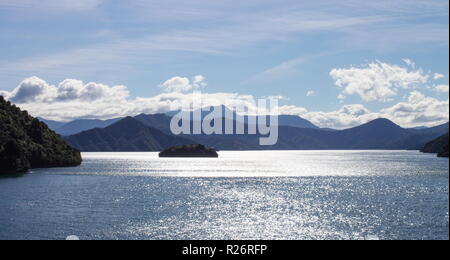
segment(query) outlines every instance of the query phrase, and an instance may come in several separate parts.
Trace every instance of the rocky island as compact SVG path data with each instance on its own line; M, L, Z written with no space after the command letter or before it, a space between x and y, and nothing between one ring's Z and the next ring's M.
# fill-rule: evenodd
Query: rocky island
M26 111L22 111L17 107L8 102L0 95L0 174L24 173L33 168L67 167L80 165L82 161L81 155L79 151L71 147L57 134L49 129L47 125L29 115Z
M172 147L165 150L159 153L159 157L177 157L181 158L186 157L197 157L214 158L218 158L219 156L217 152L213 149L205 147L204 145L198 144L195 144L191 145L187 145Z
M437 153L439 158L440 157L449 157L449 133L446 134L432 141L425 145L425 146L421 151L421 152L428 153Z

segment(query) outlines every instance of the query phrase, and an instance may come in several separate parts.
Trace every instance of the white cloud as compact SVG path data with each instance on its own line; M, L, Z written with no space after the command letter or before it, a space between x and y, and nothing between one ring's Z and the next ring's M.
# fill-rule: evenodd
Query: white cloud
M417 91L412 91L409 96L407 102L402 102L388 108L380 110L383 116L392 120L403 126L431 126L445 123L449 121L449 100L442 101L434 98L428 97Z
M132 115L136 115L142 113L156 113L169 111L174 107L178 107L186 103L193 104L192 93L184 93L177 91L168 93L164 93L151 97L144 97L130 98L128 89L124 86L106 86L108 85L93 82L85 83L79 80L69 79L63 81L57 85L51 85L39 78L35 77L25 79L22 83L11 92L1 91L0 94L4 96L9 100L18 105L23 109L28 110L32 115L54 120L64 121L68 121L79 118L91 118L106 119ZM254 97L250 95L243 95L236 93L203 93L202 98L204 103L209 105L216 106L222 105L247 107L252 112L256 111L256 107L253 101ZM189 84L191 89L198 88L206 86L205 77L201 76L195 76Z
M277 78L285 76L290 75L297 72L299 66L307 60L308 59L304 57L300 57L287 61L286 61L261 73L256 76L259 80L270 80L277 79ZM253 80L255 79L250 79Z
M10 94L8 91L1 91L0 89L0 96L4 97L5 99L9 99L8 98Z
M343 104L345 102L346 96L342 94L340 94L337 96L337 100L338 99L340 104Z
M194 87L198 88L202 88L207 86L206 79L205 77L201 75L197 75L192 78L192 83Z
M207 86L206 79L205 77L201 75L197 75L192 78L192 80L189 79L185 77L174 77L164 82L161 86L166 92L187 92L191 91L195 89L203 88Z
M328 112L310 112L303 115L304 118L310 120L314 124L324 128L332 128L341 129L348 128L363 124L380 117L380 115L376 113L372 113L366 108L360 104L354 104L352 105L345 105L340 109L336 111Z
M92 82L85 84L81 81L72 79L67 79L62 82L58 85L57 92L57 96L54 98L58 101L79 100L88 102L92 102L100 100L108 100L112 102L119 100L125 99L129 96L129 92L125 86L114 86L110 87L106 85Z
M409 66L413 68L415 68L416 65L415 62L410 59L406 59L406 58L402 60Z
M79 118L91 118L106 119L125 116L132 116L142 113L148 114L166 112L172 110L174 106L179 107L186 103L193 104L192 93L174 92L164 93L151 97L144 97L130 98L128 90L125 86L109 86L97 83L84 83L78 80L70 79L65 80L57 85L51 85L36 76L23 80L17 88L10 92L0 90L0 95L4 95L9 100L17 104L23 109L28 110L32 115L54 120L67 121ZM448 99L444 101L428 97L417 91L412 91L406 101L383 109L378 112L372 112L361 104L343 105L339 110L330 112L314 111L308 111L306 108L292 105L284 105L279 107L279 114L298 115L321 127L337 128L341 129L359 125L381 117L387 118L404 127L425 126L432 126L447 122L449 118ZM202 93L203 103L213 106L225 105L231 107L246 107L250 113L256 112L255 96L236 93ZM204 81L204 77L198 77L196 81L194 78L190 84L200 84Z
M43 80L37 77L31 77L22 81L9 95L8 99L15 103L21 103L42 102L48 102L56 96L56 88L50 85Z
M101 84L91 82L86 84L79 80L67 79L60 83L57 87L49 84L45 81L37 77L31 77L22 81L12 92L8 94L8 99L15 103L21 104L32 103L37 103L41 102L46 103L51 103L73 101L73 100L85 102L99 102L97 101L114 102L117 100L126 99L129 95L129 93L125 86L115 86L111 87Z
M365 66L359 67L354 67L343 69L334 69L330 72L330 76L335 80L335 84L339 87L343 88L342 94L347 95L358 94L365 102L374 101L380 101L385 102L390 101L392 97L396 96L399 88L407 89L412 88L427 82L429 76L425 74L420 70L415 70L411 71L397 65L393 65L376 61Z
M438 73L434 73L434 77L433 75L434 80L436 80L441 79L445 77L443 74Z
M428 97L417 91L410 92L407 102L401 102L390 107L382 109L378 112L372 112L363 105L359 104L346 105L341 107L338 111L324 112L308 111L302 107L297 110L295 106L290 106L289 109L280 109L281 113L286 114L298 115L310 121L316 125L325 128L330 128L343 129L357 126L368 122L378 118L386 118L403 127L407 127L426 126L430 127L445 123L449 121L449 100L439 100L434 98Z
M306 108L302 107L295 106L291 105L286 105L284 106L280 106L279 109L279 113L285 115L296 115L301 116L307 113L308 111Z
M433 88L436 92L447 93L449 92L449 85L444 85L444 84L442 85L438 85L433 87Z
M306 95L308 97L314 96L316 93L315 91L311 90L309 90Z

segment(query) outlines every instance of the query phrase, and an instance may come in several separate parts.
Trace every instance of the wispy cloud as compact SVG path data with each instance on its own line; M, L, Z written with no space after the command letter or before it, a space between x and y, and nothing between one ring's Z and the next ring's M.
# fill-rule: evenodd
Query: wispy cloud
M238 10L228 19L221 22L213 22L206 27L196 23L186 24L186 29L181 29L179 25L174 25L166 31L155 32L134 37L113 37L109 42L75 48L51 54L38 54L0 63L0 74L7 75L24 73L41 74L58 73L69 70L77 72L82 75L87 72L100 68L110 71L123 71L124 67L134 68L142 64L156 64L162 60L175 60L180 54L189 56L193 54L224 55L232 53L237 49L268 41L287 41L293 37L301 37L304 33L325 31L342 34L342 36L352 38L345 41L354 43L353 48L358 40L365 39L364 34L368 28L382 24L388 30L396 30L389 35L399 35L397 39L404 39L404 27L394 28L386 24L395 21L393 17L381 14L371 15L336 14L326 8L320 11L313 9L317 6L304 3L300 4L296 3L292 8L277 4L282 7L251 10ZM417 36L417 40L444 41L443 28L437 28L433 31L423 25L421 30L408 33ZM57 1L62 8L72 8L76 9L93 8L99 5L102 1L90 0L85 1ZM181 12L183 6L186 6L187 17L192 16L192 12L206 12L197 2L189 1L180 6L164 4L154 10L161 12L166 7L172 6ZM302 58L289 61L266 71L267 75L287 72L302 62ZM235 7L224 1L219 1L215 4L207 4L206 9L220 10L224 5L228 10ZM27 1L21 4L31 8L35 1ZM14 5L13 1L3 0L3 5ZM140 1L140 4L151 4L155 1ZM45 0L41 5L49 5L52 0ZM203 22L208 22L209 17L204 18ZM271 1L265 1L266 5ZM69 4L75 2L79 4Z
M313 96L317 93L313 90L309 90L308 92L307 90L306 96L309 97Z
M18 11L36 12L37 10L44 11L82 11L94 9L98 7L105 0L38 0L40 1L32 0L0 0L0 8L10 8L19 9Z

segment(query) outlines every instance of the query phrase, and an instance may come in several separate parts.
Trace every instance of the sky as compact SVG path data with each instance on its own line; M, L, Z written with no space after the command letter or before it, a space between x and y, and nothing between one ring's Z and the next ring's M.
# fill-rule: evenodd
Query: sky
M280 113L302 116L320 127L346 128L358 125L380 117L385 117L404 127L431 126L449 122L449 2L445 0L381 0L377 1L335 0L304 1L300 0L166 0L162 1L148 0L0 0L0 94L35 116L62 121L68 121L79 118L94 118L105 119L143 113L167 112L176 103L190 98L191 91L202 91L206 104L249 104L251 99L273 97L279 99Z

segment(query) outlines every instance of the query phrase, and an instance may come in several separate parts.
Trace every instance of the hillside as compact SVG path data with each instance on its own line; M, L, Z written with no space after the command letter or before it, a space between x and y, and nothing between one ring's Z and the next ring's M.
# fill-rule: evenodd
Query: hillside
M320 129L302 128L283 126L279 126L279 138L278 143L272 146L259 146L259 135L218 135L208 136L204 135L196 136L187 136L202 144L222 150L322 150L405 150L409 149L413 146L417 146L425 140L428 141L437 137L436 133L428 134L423 134L422 139L409 140L408 142L404 141L417 134L401 127L386 119L378 119L363 125L349 129L332 131Z
M107 120L87 119L82 119L71 121L73 122L66 123L53 130L57 132L57 133L63 136L67 136L72 135L88 130L96 128L104 128L113 124L121 120L123 118L116 118L114 119Z
M161 150L169 147L193 143L193 141L185 138L164 133L159 130L148 126L131 117L127 117L114 124L102 129L98 128L86 131L72 136L66 137L66 140L73 146L82 151L86 151L95 152L99 151L120 152L149 151L161 151Z
M82 160L79 151L72 148L58 135L37 119L30 116L26 111L22 111L18 108L5 100L0 95L0 174L11 173L23 173L32 168L43 168L73 166L80 165Z
M66 138L73 146L84 151L155 151L180 144L200 143L221 150L356 150L368 150L372 149L383 150L395 150L420 149L424 144L448 131L448 127L442 126L431 129L417 130L405 129L386 119L378 119L354 128L333 131L313 128L303 128L288 126L279 126L279 142L272 146L259 146L259 135L188 135L174 136L169 130L170 117L163 114L155 115L140 115L134 118L128 117L125 122L121 121L104 129L95 129ZM121 130L113 130L119 128Z
M426 144L421 150L421 152L428 153L437 153L439 158L440 157L449 157L449 133L446 134Z
M49 120L42 118L37 118L41 121L45 123L54 131L63 136L75 135L84 131L91 130L97 128L105 128L123 119L124 118L116 118L107 120L87 119L79 119L69 122L61 122ZM141 114L134 117L137 120L149 126L160 130L167 133L170 128L170 122L173 116L179 112L171 112L164 114ZM317 129L319 128L307 120L306 120L298 116L288 115L279 115L279 126L288 126L302 128L310 128ZM223 111L227 110L232 115L234 120L236 118L236 114L223 105ZM201 118L203 118L210 113L205 111L201 112ZM243 120L245 123L249 122L249 116L245 116ZM193 114L191 111L191 119Z

